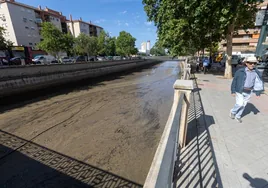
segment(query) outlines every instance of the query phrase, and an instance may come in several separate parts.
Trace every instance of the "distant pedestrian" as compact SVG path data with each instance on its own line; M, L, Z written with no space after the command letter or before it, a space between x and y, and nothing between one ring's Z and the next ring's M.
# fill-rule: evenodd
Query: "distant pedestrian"
M257 63L257 59L254 57L249 57L245 58L243 62L244 62L246 66L245 68L241 68L236 71L235 76L233 79L231 87L231 94L236 97L236 103L233 109L231 109L230 113L230 117L237 120L237 121L241 123L242 122L241 117L242 114L253 92L254 93L255 93L257 97L260 97L262 91L264 91L264 84L262 80L260 72L254 67Z
M203 60L203 64L204 72L205 75L208 70L208 67L210 63L209 60L210 62L209 58L205 57Z

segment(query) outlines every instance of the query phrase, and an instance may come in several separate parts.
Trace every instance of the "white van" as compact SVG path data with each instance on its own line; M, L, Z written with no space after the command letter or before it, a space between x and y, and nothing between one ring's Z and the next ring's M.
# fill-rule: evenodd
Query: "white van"
M33 64L46 64L55 63L57 62L54 56L48 55L40 55L36 56L32 61L35 63Z

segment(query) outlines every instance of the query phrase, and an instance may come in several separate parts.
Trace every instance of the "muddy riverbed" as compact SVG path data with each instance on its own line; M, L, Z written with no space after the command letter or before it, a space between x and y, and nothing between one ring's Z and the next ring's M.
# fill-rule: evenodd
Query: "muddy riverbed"
M173 84L178 77L179 69L178 62L174 61L169 61L151 67L136 71L126 75L122 75L115 79L101 81L96 84L79 87L70 92L62 93L43 98L37 101L27 102L14 108L2 111L0 115L0 129L8 133L33 142L44 147L86 163L97 167L138 183L143 184L149 169L160 138L169 114L173 100ZM0 162L0 170L3 172L1 168L1 159Z

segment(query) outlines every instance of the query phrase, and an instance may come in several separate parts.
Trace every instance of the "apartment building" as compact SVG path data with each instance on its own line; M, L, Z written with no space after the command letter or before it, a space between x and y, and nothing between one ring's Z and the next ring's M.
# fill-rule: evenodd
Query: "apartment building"
M102 27L95 25L90 22L86 22L81 19L83 18L81 18L78 20L74 20L72 19L72 15L70 15L70 20L66 20L68 31L75 37L79 36L80 33L83 33L89 36L99 36L100 32L104 29Z
M20 3L14 0L0 0L0 25L6 29L5 34L5 38L13 42L13 46L28 46L34 48L42 39L40 35L41 33L41 22L50 22L56 26L60 30L64 33L70 32L76 37L81 33L85 33L91 36L98 36L103 29L103 28L90 23L84 22L81 18L78 20L67 20L65 16L60 12L50 9L46 6L43 10L41 6L37 7L30 6Z
M41 40L40 32L41 28L41 23L47 21L45 22L50 22L54 24L58 28L62 31L67 33L66 17L62 15L62 13L53 10L46 7L43 11L40 6L37 8L17 2L14 0L0 0L0 25L6 29L5 35L6 39L12 41L14 46L29 46L34 48Z
M38 25L37 26L36 22L41 22L41 20L36 20L36 15L38 10L36 8L17 3L13 1L4 1L2 0L0 3L0 26L4 27L6 30L5 34L5 38L13 42L14 45L20 45L33 46L40 42L40 37Z
M263 19L260 18L263 17L265 13L267 8L268 0L266 0L258 6L259 10L256 16L255 26L254 28L250 28L246 30L242 29L240 29L236 32L234 33L233 38L233 52L235 53L242 52L240 53L247 52L255 52L260 35L262 23L262 22L258 21ZM226 51L226 40L225 40L221 42L220 49L218 50L222 51Z

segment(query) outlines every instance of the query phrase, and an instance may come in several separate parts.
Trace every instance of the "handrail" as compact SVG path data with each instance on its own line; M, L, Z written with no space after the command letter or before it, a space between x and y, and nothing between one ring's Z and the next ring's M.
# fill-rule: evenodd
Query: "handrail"
M185 147L186 143L187 124L188 116L188 111L190 104L190 96L193 89L193 81L189 80L191 75L190 76L191 69L188 63L188 57L185 61L181 63L181 71L183 68L183 74L181 80L177 80L174 85L174 100L164 131L161 138L152 163L143 188L172 188L174 183L173 179L174 173L175 162L177 161L180 148Z
M159 188L172 187L173 183L173 174L176 158L176 151L178 147L178 126L180 119L175 118L180 116L182 108L180 104L184 96L185 95L178 92L175 92L174 98L174 102L167 122L159 144L157 149L150 169L145 182L144 188L154 188L158 187Z

